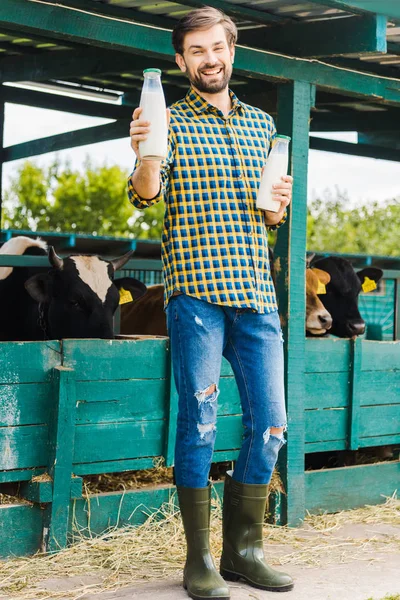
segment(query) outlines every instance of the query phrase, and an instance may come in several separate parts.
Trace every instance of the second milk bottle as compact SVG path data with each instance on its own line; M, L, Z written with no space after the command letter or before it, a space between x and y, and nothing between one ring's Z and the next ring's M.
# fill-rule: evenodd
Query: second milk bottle
M289 156L288 148L291 137L277 134L275 143L268 157L263 173L258 191L256 204L257 208L274 212L279 212L281 204L278 200L273 200L273 185L278 184L283 176L287 175Z
M139 119L150 122L150 130L146 140L139 142L139 151L141 160L162 160L167 157L168 139L168 129L165 99L161 82L161 70L154 68L144 69L144 80L140 102L140 107L143 109Z

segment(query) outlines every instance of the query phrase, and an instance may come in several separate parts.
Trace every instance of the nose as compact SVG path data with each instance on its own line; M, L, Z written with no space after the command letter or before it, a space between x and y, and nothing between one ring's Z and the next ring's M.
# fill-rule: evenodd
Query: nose
M363 321L349 321L347 324L347 328L351 336L358 335L362 335L365 331L365 322Z
M323 328L330 329L332 326L332 319L331 315L327 312L325 313L321 314L318 316L320 323L325 327Z

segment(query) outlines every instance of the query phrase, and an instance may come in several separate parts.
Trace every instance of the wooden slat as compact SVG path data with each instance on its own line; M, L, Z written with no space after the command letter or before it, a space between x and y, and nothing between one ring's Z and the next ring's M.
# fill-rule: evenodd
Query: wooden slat
M164 379L168 376L167 353L167 339L144 339L141 340L64 340L63 345L63 362L64 366L75 369L77 382L88 380L92 381L142 379Z
M362 371L395 371L400 372L400 341L396 341L392 342L388 341L383 342L363 340L362 345Z
M316 442L310 443L306 442L305 447L305 451L307 454L319 452L338 451L347 449L347 442L344 438L343 440L328 441Z
M73 473L76 475L81 475L98 474L131 471L154 468L154 457L149 458L124 460L106 461L94 463L95 462L85 463L81 463L73 466Z
M394 404L399 401L400 379L400 370L396 371L369 371L360 373L359 384L360 402L361 406L373 405Z
M306 419L305 430L306 442L342 441L346 439L348 411L347 409L329 409L327 410L313 410L305 411L305 421Z
M29 481L34 476L43 474L45 472L45 468L33 469L20 470L0 471L0 483L9 482L25 481Z
M349 403L349 372L340 372L338 373L305 373L306 394L305 409L315 409L347 407Z
M0 342L0 384L28 383L39 383L51 380L52 372L52 367L61 364L60 343L56 341L47 341L45 342Z
M400 434L396 434L394 435L386 435L360 438L360 442L359 447L362 448L381 446L389 445L394 444L400 444Z
M47 436L48 434L46 425L36 425L38 426L4 427L0 427L0 471L43 467L47 464Z
M349 450L357 450L359 446L359 435L360 405L359 380L361 374L362 352L362 342L360 338L351 339L351 368L350 387L351 391L350 395L349 418L348 428L349 446Z
M42 531L42 518L43 512L39 506L21 505L0 505L0 559L16 556L24 556L33 554L39 550L41 545Z
M219 387L220 389L220 394L218 398L218 415L240 415L242 412L239 393L235 379L232 377L224 377L220 379Z
M328 469L317 471L309 471L305 472L306 488L306 509L312 513L333 512L355 508L368 504L377 504L385 502L385 496L391 496L400 485L400 462L380 463L372 465L364 465L334 469Z
M226 377L233 376L233 372L229 362L224 358L222 359L221 370L221 377Z
M28 383L22 384L15 383L13 384L0 384L0 427L5 426L32 425L45 423L47 419L49 408L52 402L52 387L51 383L32 384Z
M311 338L306 338L306 373L318 373L346 372L349 370L350 352L349 340L341 339L332 337L323 339Z
M242 444L243 428L241 416L222 416L218 418L217 427L217 434L215 446L215 452L240 449Z
M399 404L393 405L387 405L363 407L360 412L360 416L359 433L360 437L378 437L378 436L400 434L400 396L398 399Z

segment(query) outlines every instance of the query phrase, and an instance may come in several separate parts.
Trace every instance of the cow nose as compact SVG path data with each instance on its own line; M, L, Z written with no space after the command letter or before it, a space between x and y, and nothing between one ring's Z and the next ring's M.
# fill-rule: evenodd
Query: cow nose
M358 321L356 322L349 322L348 324L348 328L351 335L362 335L365 331L365 323L362 321Z
M323 314L318 316L320 323L325 327L323 328L330 329L332 326L332 319L329 313L325 313Z

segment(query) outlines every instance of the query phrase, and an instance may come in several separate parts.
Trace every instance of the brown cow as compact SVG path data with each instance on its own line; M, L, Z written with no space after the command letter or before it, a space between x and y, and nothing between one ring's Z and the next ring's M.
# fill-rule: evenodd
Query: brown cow
M166 318L163 308L163 284L149 286L146 294L133 303L129 303L121 305L121 324L120 328L121 334L156 335L167 336ZM326 285L330 280L330 275L321 270L307 268L306 275L306 328L309 333L320 336L325 334L330 328L333 323L330 315L323 305L317 294L321 284Z

